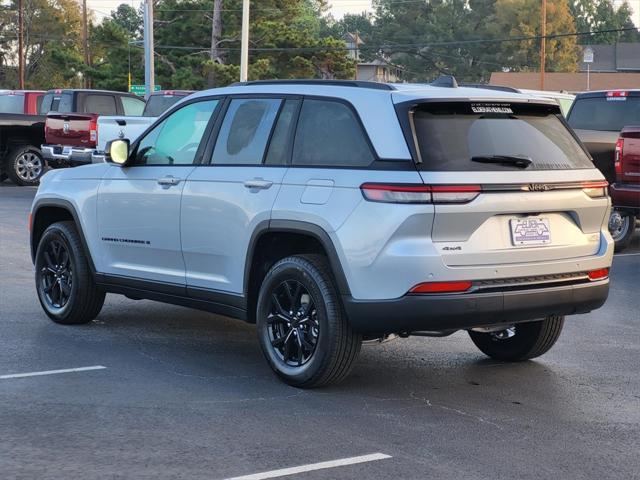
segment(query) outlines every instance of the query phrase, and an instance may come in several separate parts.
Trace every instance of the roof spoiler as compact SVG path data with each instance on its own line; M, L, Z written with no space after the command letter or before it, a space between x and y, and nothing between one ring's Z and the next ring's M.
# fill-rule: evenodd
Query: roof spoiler
M458 83L453 75L442 75L430 83L431 86L449 88L458 88Z

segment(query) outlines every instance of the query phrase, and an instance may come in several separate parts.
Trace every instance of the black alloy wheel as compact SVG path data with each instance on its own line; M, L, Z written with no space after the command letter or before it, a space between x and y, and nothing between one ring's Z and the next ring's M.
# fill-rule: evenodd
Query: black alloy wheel
M301 366L307 363L315 352L319 335L319 324L314 300L306 288L299 282L295 280L284 280L274 291L271 296L271 310L267 317L268 332L271 344L277 354L284 363L291 366Z
M41 268L40 282L44 298L49 306L54 309L63 309L68 302L71 296L73 281L73 269L69 253L66 247L60 239L51 239L46 245L43 254L44 260L44 264Z

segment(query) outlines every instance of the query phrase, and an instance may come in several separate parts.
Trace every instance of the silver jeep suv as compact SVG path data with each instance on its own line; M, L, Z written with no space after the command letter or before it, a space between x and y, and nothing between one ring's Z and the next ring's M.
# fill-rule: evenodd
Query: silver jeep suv
M458 87L451 78L429 85L395 85L348 81L294 81L252 82L192 94L163 115L137 141L115 140L107 147L107 163L49 172L42 180L30 214L31 243L38 297L47 315L56 323L76 324L89 322L99 314L107 292L192 307L256 323L261 347L271 368L289 384L307 388L337 381L347 376L364 340L385 339L392 335L442 336L465 329L481 352L504 361L523 361L544 354L558 338L566 315L588 312L601 306L607 297L613 249L607 226L610 202L604 180L552 101L507 92Z

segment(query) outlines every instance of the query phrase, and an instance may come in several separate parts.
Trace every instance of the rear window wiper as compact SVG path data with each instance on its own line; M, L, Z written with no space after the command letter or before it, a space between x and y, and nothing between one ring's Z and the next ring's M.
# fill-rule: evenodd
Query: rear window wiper
M473 156L470 161L481 163L501 164L519 167L520 168L527 168L533 162L531 158L527 156L513 155L489 155L485 156Z

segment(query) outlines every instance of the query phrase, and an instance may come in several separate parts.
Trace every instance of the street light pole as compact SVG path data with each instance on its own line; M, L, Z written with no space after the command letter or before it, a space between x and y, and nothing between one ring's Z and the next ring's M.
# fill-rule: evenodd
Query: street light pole
M145 63L145 99L154 91L155 85L154 56L153 12L153 0L145 0L143 8L144 17L143 18L144 40Z
M23 11L23 0L18 0L18 59L19 63L18 68L19 85L19 89L23 90L25 88L24 83L24 69L25 65L24 56L24 35L23 28L24 30Z
M541 11L541 34L540 57L540 90L544 90L545 86L546 46L546 22L547 18L546 11L546 0L542 0Z
M242 17L241 46L240 73L240 82L246 82L248 78L248 52L249 32L250 0L243 0Z

